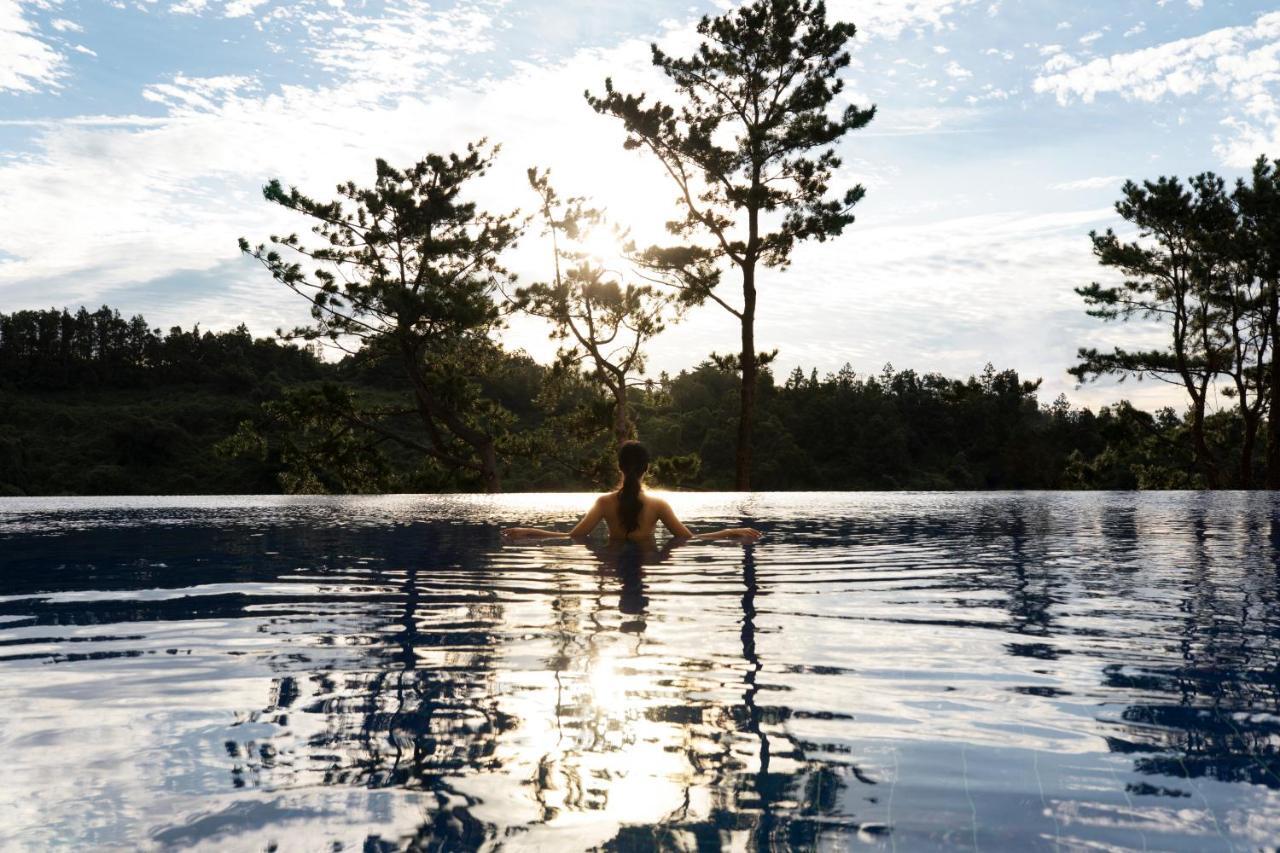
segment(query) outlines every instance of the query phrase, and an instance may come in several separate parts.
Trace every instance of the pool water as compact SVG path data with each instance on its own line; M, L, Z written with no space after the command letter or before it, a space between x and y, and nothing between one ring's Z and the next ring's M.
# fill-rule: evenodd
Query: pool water
M659 541L656 547L501 542L501 525L570 524L590 501L586 495L0 500L0 849L202 847L241 850L543 849L1257 850L1280 838L1280 502L1266 494L1220 493L671 494L670 500L694 529L748 523L767 531L758 544Z

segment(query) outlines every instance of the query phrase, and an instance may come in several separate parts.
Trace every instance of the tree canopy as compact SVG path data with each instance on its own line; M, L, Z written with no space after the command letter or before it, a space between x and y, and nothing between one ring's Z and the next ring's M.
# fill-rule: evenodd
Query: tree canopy
M486 173L494 153L483 142L468 145L464 154L431 154L402 171L378 158L374 185L360 188L354 182L338 185L338 200L319 202L273 179L263 189L265 199L309 217L316 241L305 241L296 234L271 238L272 245L317 264L311 271L264 244L253 247L241 237L240 249L261 262L275 279L310 301L313 322L284 337L326 341L341 348L352 338L378 356L396 361L407 376L421 434L412 437L395 428L376 426L388 439L411 446L447 465L474 471L487 491L501 489L496 446L501 425L486 416L495 412L476 400L475 367L494 355L490 334L501 321L502 308L492 297L507 273L499 261L503 251L513 245L522 227L515 215L482 212L462 195L468 183ZM366 427L374 429L380 413L361 418Z

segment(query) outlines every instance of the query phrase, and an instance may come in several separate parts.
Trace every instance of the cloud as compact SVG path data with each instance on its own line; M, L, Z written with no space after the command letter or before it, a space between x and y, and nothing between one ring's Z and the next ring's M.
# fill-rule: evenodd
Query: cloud
M964 9L978 5L981 0L832 0L828 5L830 18L852 21L858 26L860 33L873 38L897 39L906 31L922 32L948 29L947 19Z
M1072 191L1098 189L1114 186L1125 180L1125 176L1109 175L1111 176L1099 176L1080 179L1049 185L1048 189L1059 191Z
M241 75L228 75L198 78L187 77L179 75L169 83L155 84L145 87L142 93L144 99L169 107L169 116L209 114L227 106L240 97L240 93L259 88L255 78Z
M31 93L56 87L65 75L65 59L59 51L40 38L36 24L27 16L27 9L35 4L18 0L0 0L0 93L8 92Z
M1045 379L1042 400L1067 392L1075 401L1096 405L1116 398L1110 383L1094 384L1077 391L1066 371L1080 345L1159 343L1158 331L1135 325L1108 325L1087 316L1074 288L1105 277L1093 258L1088 230L1113 224L1118 217L1110 207L1048 213L1016 210L889 225L859 224L831 245L802 247L790 272L768 271L761 279L762 292L772 295L761 301L758 340L786 341L779 356L779 371L784 374L793 367L850 362L861 372L878 370L887 360L899 366L960 376L979 371L988 360L998 367L1016 366L1025 377ZM684 344L683 349L698 352L693 330L675 327L663 345ZM1162 405L1170 398L1142 398L1143 404ZM840 317L838 328L832 329L831 317ZM840 286L823 288L823 282L838 282Z
M183 0L180 2L170 5L169 10L174 13L179 14L186 14L197 15L203 12L208 5L209 0Z
M972 105L985 101L1005 101L1018 94L1018 89L1007 90L991 84L984 84L980 93L975 95L971 95L966 98L966 102Z
M1118 54L1071 66L1048 67L1033 83L1034 92L1054 95L1063 106L1078 100L1089 104L1101 95L1115 95L1129 101L1151 102L1212 92L1226 100L1229 111L1222 123L1234 132L1234 138L1219 142L1214 150L1230 166L1247 165L1262 149L1280 146L1280 11L1260 15L1252 25L1220 28L1195 37L1177 40L1142 50Z
M1080 63L1071 55L1064 53L1055 53L1043 64L1043 70L1050 73L1058 72L1077 67Z
M384 6L379 15L356 14L344 8L325 14L328 24L319 37L319 44L311 50L312 60L318 67L342 74L346 79L358 79L400 91L412 88L435 76L459 55L487 52L493 48L492 31L506 0L463 3L442 10L424 0L399 0Z
M254 10L260 6L264 5L269 0L234 0L234 2L228 3L225 9L225 17L230 18L244 17L253 14Z

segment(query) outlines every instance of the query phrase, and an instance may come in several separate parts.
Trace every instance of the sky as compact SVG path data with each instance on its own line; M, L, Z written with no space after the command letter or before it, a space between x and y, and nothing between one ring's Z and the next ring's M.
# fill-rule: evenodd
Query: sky
M478 205L496 211L534 208L524 170L549 167L560 193L588 195L642 239L660 237L675 190L641 153L624 151L618 122L593 113L582 97L611 76L621 90L661 93L666 85L649 61L649 43L686 54L696 45L695 22L730 3L477 0L0 0L0 310L109 305L158 326L247 327L260 336L305 320L305 303L238 251L236 242L306 227L261 199L261 186L272 177L324 198L338 181L371 182L375 156L403 166L483 137L501 146L494 168L473 191ZM879 110L874 122L841 142L840 186L860 182L868 189L853 225L835 241L802 245L788 270L763 273L757 329L760 349L779 349L775 371L906 368L966 377L989 364L1043 380L1042 402L1064 393L1074 403L1096 407L1124 396L1147 408L1179 401L1177 392L1154 382L1077 384L1066 372L1078 347L1161 341L1158 329L1103 323L1087 316L1073 288L1108 278L1092 257L1088 231L1124 225L1112 208L1123 181L1214 171L1234 179L1260 154L1280 156L1280 14L1272 3L1154 0L1061 3L1042 0L830 0L829 15L858 25L843 98ZM678 370L736 346L735 319L709 304L666 332L651 345L650 371ZM547 277L551 252L534 230L510 256L509 265L525 282ZM545 361L555 351L544 326L525 318L503 332L503 343Z

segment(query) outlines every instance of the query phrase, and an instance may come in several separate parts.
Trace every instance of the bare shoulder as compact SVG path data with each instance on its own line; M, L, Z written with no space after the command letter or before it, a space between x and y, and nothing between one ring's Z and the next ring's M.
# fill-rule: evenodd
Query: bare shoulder
M670 511L670 505L666 500L660 497L652 495L646 495L645 497L646 501L651 501L655 509L659 514Z

